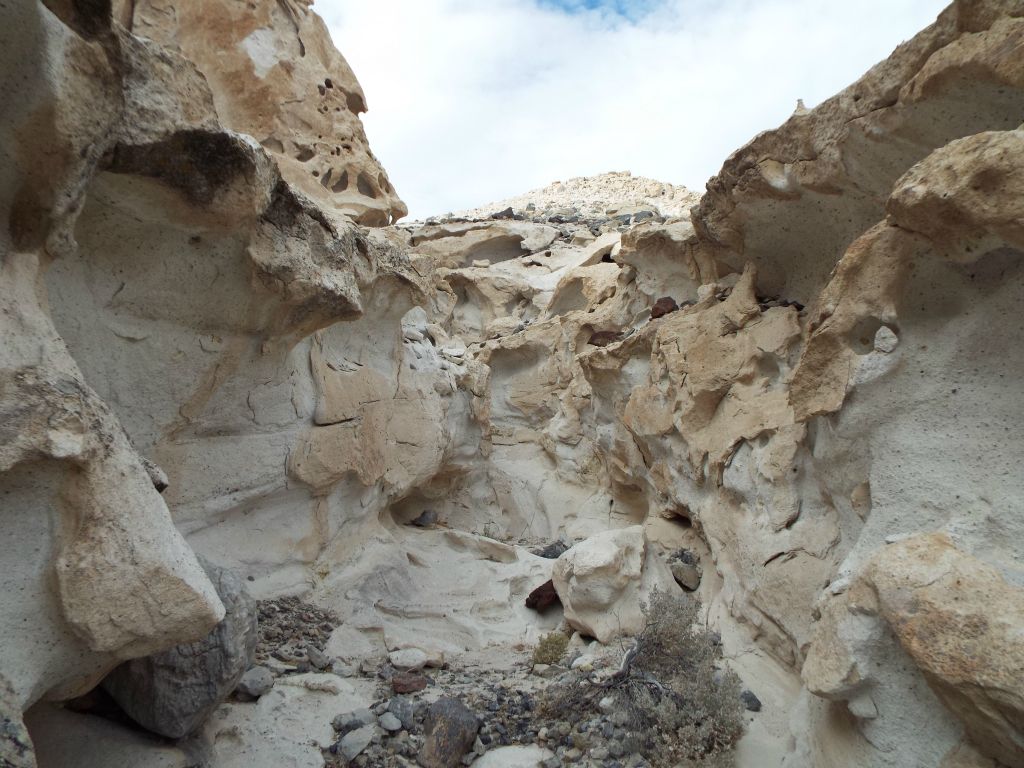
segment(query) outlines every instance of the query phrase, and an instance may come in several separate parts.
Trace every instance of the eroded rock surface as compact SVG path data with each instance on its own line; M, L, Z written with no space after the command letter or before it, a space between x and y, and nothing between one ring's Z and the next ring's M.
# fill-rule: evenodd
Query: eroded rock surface
M183 737L197 729L220 703L232 692L252 662L257 640L257 622L256 603L235 575L210 563L202 563L225 607L225 616L207 637L156 654L124 663L105 678L103 686L133 720L151 732L173 738Z
M574 180L459 216L390 227L406 210L368 147L358 118L367 101L307 2L146 2L101 5L23 2L4 8L0 36L0 309L0 495L5 527L0 618L4 655L6 759L32 765L18 717L35 704L28 728L44 740L71 722L80 744L95 716L56 713L51 704L88 692L117 664L207 636L225 610L192 551L231 571L291 618L266 624L258 657L277 680L257 701L227 701L200 735L212 765L323 765L335 740L330 718L373 700L357 673L388 657L426 659L407 689L428 690L430 670L463 657L524 651L550 631L573 631L570 648L636 631L649 576L673 591L672 553L689 552L678 579L701 600L731 664L761 704L736 752L739 765L938 766L1020 764L1024 510L1021 494L1024 253L1024 7L1005 0L961 0L842 94L760 135L729 158L698 205L685 190L621 174ZM102 727L113 754L152 754L155 764L187 764L187 755ZM550 580L559 597L542 614L526 607L527 596ZM323 609L302 631L288 623L311 602ZM572 545L556 559L541 556L554 541ZM52 765L71 758L46 744Z

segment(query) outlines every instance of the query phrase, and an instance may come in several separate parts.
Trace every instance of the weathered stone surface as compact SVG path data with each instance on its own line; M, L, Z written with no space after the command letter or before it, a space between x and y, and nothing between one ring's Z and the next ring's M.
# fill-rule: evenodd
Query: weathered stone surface
M1008 584L995 569L957 549L947 535L919 535L885 547L869 564L865 577L877 594L880 614L943 703L963 722L969 737L981 752L1007 765L1024 763L1024 589Z
M35 754L29 733L23 721L21 703L6 679L0 674L0 764L14 768L32 768L36 765Z
M275 681L273 674L266 666L255 666L247 670L241 677L236 688L236 692L240 697L255 700L273 688Z
M338 613L325 655L342 669L375 672L389 649L418 647L433 660L531 647L561 619L526 608L528 592L551 576L552 562L530 553L555 540L631 539L563 574L569 621L607 637L636 618L650 559L661 552L699 551L702 579L680 562L676 575L700 597L730 659L764 703L737 754L739 765L937 766L1020 760L1016 691L1012 600L1024 558L1019 481L1022 263L1022 8L1010 0L961 0L845 92L759 136L728 159L689 221L690 192L625 174L569 180L466 218L367 230L397 220L405 210L367 146L358 118L366 99L307 2L145 3L12 5L0 26L0 145L0 331L0 495L4 500L0 634L18 712L43 698L64 699L90 689L116 664L206 635L223 610L188 545L249 578L259 595L299 594ZM351 711L339 678L299 676L306 687L224 706L212 736L214 765L320 765L334 735L309 732L314 710ZM315 650L282 641L281 671L322 660ZM922 554L908 544L940 531L956 544ZM967 595L999 619L947 601ZM669 295L680 309L652 312Z
M651 550L641 526L601 533L575 545L558 558L554 567L553 582L564 609L565 618L573 628L602 642L608 642L617 636L635 634L643 628L644 620L641 605L655 588L665 591L677 588L667 567Z
M256 603L237 576L225 569L204 561L203 566L225 607L225 617L205 638L145 657L125 662L104 679L103 686L130 717L149 731L172 738L180 738L196 730L212 712L236 687L252 663L257 640L257 620Z
M123 23L135 33L180 51L203 75L210 86L218 115L226 127L253 136L273 155L284 178L308 196L319 200L367 225L378 226L401 218L408 212L368 147L359 115L366 110L366 98L351 68L332 44L325 23L301 0L247 4L193 2L177 4L172 15L158 2L135 2Z
M823 286L837 258L853 240L879 219L879 201L884 201L900 175L931 152L954 139L990 130L1010 130L1020 126L1024 78L1018 49L1023 15L1017 4L974 0L953 2L931 26L899 47L891 57L840 93L814 109L793 115L782 127L764 132L728 159L696 209L694 222L701 239L701 250L737 269L747 260L758 263L762 295L781 295L808 303Z
M288 676L280 680L274 689L254 703L237 704L227 703L218 708L204 726L202 734L213 745L210 760L217 768L272 768L276 766L291 768L320 768L324 765L322 752L333 744L336 736L328 713L350 711L368 706L374 698L373 683L369 681L347 681L333 675L316 673Z
M536 745L516 746L501 747L487 752L473 763L479 768L538 768L547 760L556 756L549 750Z
M453 768L461 764L462 756L471 750L480 724L475 715L459 700L445 697L433 703L428 710L424 726L425 741L417 757L419 765L425 768Z

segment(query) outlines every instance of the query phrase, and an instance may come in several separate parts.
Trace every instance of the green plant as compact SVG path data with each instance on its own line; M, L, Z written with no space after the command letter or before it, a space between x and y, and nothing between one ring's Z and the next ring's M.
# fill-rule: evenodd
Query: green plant
M568 645L568 637L563 633L555 631L550 633L542 638L535 649L533 655L533 664L554 664L560 661L565 655Z
M732 763L732 751L743 730L739 680L731 671L719 669L720 647L698 623L699 603L689 596L655 591L643 609L646 618L645 627L625 653L616 672L603 680L592 675L580 672L565 682L554 683L546 690L542 705L546 716L572 722L584 716L611 710L628 733L629 746L656 766L701 765L727 766Z

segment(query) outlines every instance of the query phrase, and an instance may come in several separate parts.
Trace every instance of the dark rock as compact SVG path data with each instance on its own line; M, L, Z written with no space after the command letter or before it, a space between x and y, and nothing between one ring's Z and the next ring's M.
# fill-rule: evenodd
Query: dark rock
M436 511L431 509L426 509L416 518L410 522L410 524L419 527L430 527L436 524L438 520L438 515Z
M632 219L632 214L623 214L612 217L613 219L623 225L629 225Z
M546 582L534 589L526 599L525 603L526 607L542 613L548 608L556 603L560 605L560 600L551 579Z
M655 212L648 210L639 211L633 215L633 219L634 223L638 223L655 218Z
M359 755L370 745L375 733L375 727L371 725L365 725L348 733L338 742L339 747L339 751L347 760L352 761Z
M202 565L227 610L224 618L204 639L179 645L166 651L126 662L118 667L104 680L103 685L130 718L148 730L172 738L180 738L194 731L237 686L242 676L251 667L257 640L257 604L244 587L244 583L231 572L201 560Z
M677 311L680 307L672 297L666 296L658 299L652 307L651 312L652 319L656 319L673 312Z
M376 718L372 711L367 708L363 708L335 716L332 721L332 727L341 737L353 731L376 723Z
M396 716L402 724L403 728L408 731L413 731L415 727L415 715L416 709L414 703L409 699L403 696L397 696L391 698L388 702L387 711Z
M597 331L592 334L588 342L592 346L604 347L621 339L623 334L618 331L607 330L603 331Z
M743 690L741 693L741 698L747 710L753 712L757 712L761 711L762 703L752 691L748 690Z
M264 666L255 666L244 673L236 688L236 693L242 700L255 700L271 690L276 682L272 672Z
M692 592L699 588L701 580L702 574L700 567L695 565L678 561L674 561L670 563L670 569L675 581L683 588L688 591Z
M331 662L330 658L325 654L314 646L307 648L307 657L311 666L319 670L323 670L330 666Z
M507 220L516 218L512 207L509 207L501 211L491 214L489 218L493 220Z
M548 559L556 559L562 554L570 548L566 542L559 540L538 549L532 550L532 554Z
M425 676L413 673L397 672L391 677L391 686L393 691L398 694L403 694L412 693L423 690L427 687L428 682Z
M453 768L460 763L462 755L472 750L479 726L476 716L458 699L443 697L429 707L425 723L425 742L418 755L418 763L425 768Z

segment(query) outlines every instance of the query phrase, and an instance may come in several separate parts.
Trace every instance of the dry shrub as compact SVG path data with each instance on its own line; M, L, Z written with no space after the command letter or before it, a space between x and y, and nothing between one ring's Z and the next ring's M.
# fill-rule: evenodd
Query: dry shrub
M568 637L563 633L555 631L550 633L542 638L535 649L533 655L533 664L554 664L559 662L565 655L568 645Z
M654 591L649 606L644 606L646 626L625 654L618 672L603 681L582 672L548 687L542 704L546 716L574 723L600 714L599 702L610 696L614 703L611 712L625 712L625 729L630 733L628 746L656 766L702 765L731 766L732 751L742 731L742 708L739 680L731 671L717 669L721 650L704 628L698 626L699 603L691 597Z

